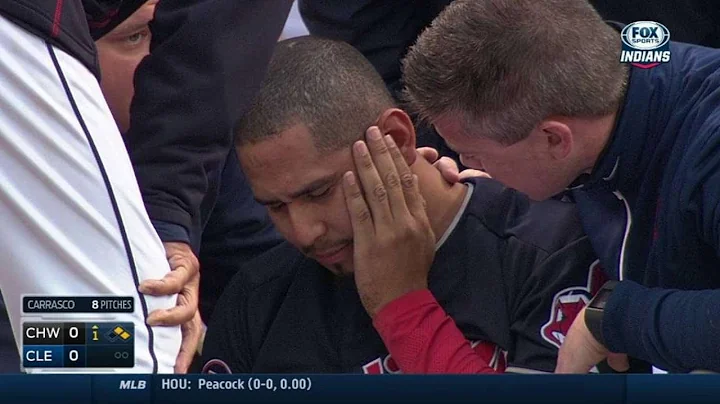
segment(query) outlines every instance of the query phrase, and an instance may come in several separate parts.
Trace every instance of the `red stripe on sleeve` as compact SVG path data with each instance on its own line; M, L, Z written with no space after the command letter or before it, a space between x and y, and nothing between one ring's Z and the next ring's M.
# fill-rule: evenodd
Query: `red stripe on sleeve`
M373 322L386 347L402 371L407 374L448 374L498 373L489 364L490 358L484 358L472 349L469 342L460 331L453 320L448 316L428 289L409 293L389 303L378 312Z
M54 37L58 37L61 23L62 12L63 6L63 0L56 0L56 7L54 15L51 36Z

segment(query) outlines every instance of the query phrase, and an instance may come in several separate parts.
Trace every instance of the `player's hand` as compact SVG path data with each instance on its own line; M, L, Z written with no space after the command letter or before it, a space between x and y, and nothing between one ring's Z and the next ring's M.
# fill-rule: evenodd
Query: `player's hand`
M595 339L588 329L585 323L585 309L584 308L579 313L573 322L568 332L560 349L555 373L587 373L597 364L607 357L608 363L615 371L626 372L629 368L629 363L626 355L612 353Z
M439 170L442 176L448 183L453 184L468 178L479 177L491 178L490 175L483 171L474 169L467 169L460 172L457 163L452 159L448 157L439 157L437 150L429 147L422 147L417 149L417 152L426 160Z
M174 369L174 372L180 374L186 374L196 354L198 354L200 349L202 339L204 338L205 330L205 326L201 319L199 311L197 310L193 319L183 324L181 328L182 330L182 341L181 346Z
M188 244L180 242L168 242L163 243L171 270L162 280L147 280L141 283L139 289L140 293L156 296L163 296L178 294L176 306L170 309L161 309L153 311L148 317L147 323L152 326L161 325L171 326L183 324L193 319L198 309L199 291L199 262Z
M388 136L383 138L377 126L367 130L367 142L359 141L353 145L353 156L357 174L347 172L343 180L343 188L353 228L354 240L354 275L362 303L371 318L386 304L407 293L427 288L427 276L435 254L435 238L425 208L425 202L419 191L418 179L411 171L394 141Z

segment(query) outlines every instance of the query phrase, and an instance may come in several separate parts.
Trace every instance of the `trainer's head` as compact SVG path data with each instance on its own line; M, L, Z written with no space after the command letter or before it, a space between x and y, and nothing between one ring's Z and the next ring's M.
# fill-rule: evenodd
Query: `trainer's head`
M383 133L392 135L410 164L415 158L415 134L411 120L404 112L394 107L394 102L379 75L365 58L351 46L340 42L312 37L301 37L279 42L270 63L267 75L251 109L236 125L236 146L243 169L259 202L267 207L275 226L289 242L336 274L352 273L352 228L342 189L342 175L354 169L351 152L352 143L363 138L368 126L377 125Z
M133 14L111 31L95 42L98 50L99 62L101 70L101 88L115 120L121 132L127 131L130 123L129 117L130 105L134 92L133 78L136 68L144 57L149 54L149 49L151 36L148 23L153 19L154 9L159 0L149 0Z
M614 116L624 96L627 69L619 63L621 44L619 34L603 20L586 0L457 0L452 2L422 34L403 61L405 92L410 108L435 126L450 147L457 151L466 166L485 170L499 181L525 192L534 199L544 199L562 191L578 176L592 168L609 136Z

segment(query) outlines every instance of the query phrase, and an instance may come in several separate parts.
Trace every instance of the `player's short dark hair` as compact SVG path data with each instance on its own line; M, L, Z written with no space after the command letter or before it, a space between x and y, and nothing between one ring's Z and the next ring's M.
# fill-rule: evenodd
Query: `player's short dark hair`
M355 141L361 139L369 126L373 125L383 111L394 106L394 101L379 74L361 53L346 43L310 36L305 36L282 41L277 44L261 89L250 110L235 126L235 144L239 147L268 139L297 124L305 124L309 129L316 147L323 151L334 151L350 145Z
M620 63L621 41L619 33L605 22L587 0L454 0L420 36L403 61L403 76L409 109L430 122L442 116L460 118L467 132L490 138L505 144L512 144L526 138L537 123L552 115L583 117L601 116L616 111L624 95L628 68Z

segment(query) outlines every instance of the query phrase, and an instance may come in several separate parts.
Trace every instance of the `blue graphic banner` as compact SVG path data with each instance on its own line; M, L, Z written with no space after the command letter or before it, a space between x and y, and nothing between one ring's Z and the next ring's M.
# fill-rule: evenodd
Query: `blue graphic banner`
M309 403L363 403L392 402L424 403L449 402L480 403L569 403L599 404L616 403L638 404L687 403L716 403L720 401L720 375L600 375L578 376L552 375L447 376L363 375L191 375L187 376L161 375L5 375L0 377L0 397L2 402L102 403L256 403L304 402Z

